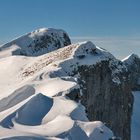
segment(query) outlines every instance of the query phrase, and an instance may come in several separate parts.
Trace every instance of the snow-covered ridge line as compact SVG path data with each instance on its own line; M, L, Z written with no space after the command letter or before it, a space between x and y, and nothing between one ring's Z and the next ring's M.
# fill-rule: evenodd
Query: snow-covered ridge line
M111 58L115 59L110 53L100 48L95 46L92 42L88 41L84 42L83 42L70 45L59 49L44 55L39 57L32 65L24 69L22 73L21 71L23 77L30 76L34 74L36 72L42 69L52 63L56 63L54 62L59 61L63 60L63 61L67 59L72 60L73 58L73 64L77 63L81 64L77 61L79 61L87 56L87 59L85 61L86 63L84 64L88 65L87 61L88 62L89 60L89 65L96 64L96 62L99 62L103 60L113 59ZM53 64L56 65L58 64ZM93 60L90 60L91 59Z

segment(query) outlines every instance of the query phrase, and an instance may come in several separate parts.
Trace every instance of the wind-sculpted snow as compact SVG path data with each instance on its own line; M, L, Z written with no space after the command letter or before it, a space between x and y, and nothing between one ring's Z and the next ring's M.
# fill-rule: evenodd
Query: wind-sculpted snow
M37 125L41 124L41 122L43 118L50 110L53 104L53 100L50 98L41 94L38 94L29 101L17 111L16 122L26 125Z
M4 119L1 123L2 128L0 128L0 138L5 138L11 137L9 138L15 137L21 139L28 136L32 136L31 138L36 139L33 136L40 137L38 136L47 137L56 137L64 139L67 138L70 140L78 140L76 139L85 140L89 140L95 138L99 138L102 140L106 140L114 135L112 133L103 123L99 122L87 122L88 120L85 115L84 110L81 106L79 103L79 105L73 101L66 99L63 97L58 97L50 98L46 96L41 94L38 94L32 98L24 105L12 114ZM3 135L7 133L9 134L7 135ZM74 112L73 113L74 110L78 110ZM80 115L79 117L77 116Z
M5 110L15 105L29 97L35 93L35 89L31 86L27 86L29 85L22 87L19 89L18 89L11 94L7 97L4 98L0 100L0 112Z

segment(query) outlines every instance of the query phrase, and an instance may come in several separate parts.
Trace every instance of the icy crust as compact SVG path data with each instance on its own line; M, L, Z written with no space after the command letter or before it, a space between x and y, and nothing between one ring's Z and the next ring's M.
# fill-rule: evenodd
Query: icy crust
M33 56L37 56L53 51L57 49L71 44L71 42L66 32L60 29L45 28L41 28L18 38L11 41L12 42L7 43L4 45L0 46L0 58L6 57L12 55L20 55Z

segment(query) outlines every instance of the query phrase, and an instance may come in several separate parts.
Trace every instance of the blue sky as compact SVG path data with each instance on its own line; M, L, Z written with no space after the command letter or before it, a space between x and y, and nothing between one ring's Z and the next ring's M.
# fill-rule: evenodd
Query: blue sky
M135 39L139 40L140 36L140 0L0 0L0 42L4 43L5 42L23 34L31 31L38 28L42 27L46 27L61 28L67 31L74 41L85 40L85 39L89 40L95 40L97 43L105 40L105 43L110 40L112 42L115 38L119 41L121 40L125 41L131 39L131 43L135 43Z

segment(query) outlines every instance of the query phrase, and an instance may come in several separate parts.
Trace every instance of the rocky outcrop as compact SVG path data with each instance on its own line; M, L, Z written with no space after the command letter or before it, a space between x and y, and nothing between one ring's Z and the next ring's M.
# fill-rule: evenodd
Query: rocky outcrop
M129 56L123 60L124 65L126 66L129 72L129 78L131 82L131 86L132 90L140 90L140 59L137 55L133 54Z
M100 120L105 123L108 127L112 129L115 135L122 138L122 140L130 140L131 130L130 131L131 120L133 101L133 97L131 93L130 83L128 81L128 73L125 71L118 73L118 75L120 79L120 83L116 83L113 81L112 72L113 72L111 68L110 67L110 62L108 61L102 61L102 62L94 66L89 67L85 66L83 66L79 67L79 71L80 77L83 82L80 83L83 94L81 98L81 100L82 104L86 107L88 118L91 120ZM118 67L116 64L116 68Z
M74 55L75 59L74 61L77 66L76 67L73 73L73 76L78 75L78 83L80 87L80 91L76 90L72 90L67 96L72 99L78 101L80 101L86 108L86 112L89 119L90 120L99 120L105 123L108 127L112 129L115 135L118 139L125 140L130 140L131 136L131 120L133 104L133 96L131 91L131 87L130 74L125 65L110 54L105 51L95 47L92 43L89 42L84 44L80 45L79 49L76 50ZM72 62L68 62L66 63L70 63ZM81 94L77 93L81 92Z

